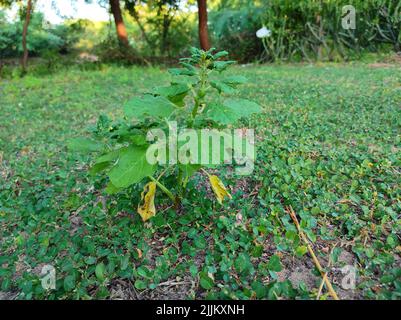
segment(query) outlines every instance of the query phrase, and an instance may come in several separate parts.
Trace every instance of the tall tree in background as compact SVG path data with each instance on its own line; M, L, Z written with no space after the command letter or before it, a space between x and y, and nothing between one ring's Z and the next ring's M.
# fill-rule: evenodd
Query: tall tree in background
M36 0L27 0L25 7L22 1L23 0L0 0L0 6L7 8L9 8L13 5L16 4L20 5L21 21L23 16L24 22L22 34L22 41L23 55L21 61L21 65L24 74L27 70L28 56L29 54L28 50L27 41L28 30L30 22L33 9L33 5Z
M127 47L129 46L128 36L126 28L124 21L120 4L120 0L95 0L98 4L105 8L107 8L107 4L109 5L111 13L112 13L115 23L117 35L118 39L120 43L121 44ZM92 3L95 1L93 0L85 0L86 3ZM136 1L134 0L125 0L122 2L127 3L125 2ZM77 0L71 0L73 2Z
M120 0L109 0L111 12L112 12L114 18L118 39L122 45L127 46L128 48L129 44L128 37L126 29L124 22L120 5Z
M197 0L198 6L198 11L199 29L199 33L200 47L204 50L209 50L210 46L208 34L208 28L207 24L208 20L207 11L207 0Z
M21 61L23 73L27 73L28 52L27 43L27 37L30 20L31 16L32 8L32 0L27 0L27 4L25 10L25 20L23 28L22 37L23 56Z

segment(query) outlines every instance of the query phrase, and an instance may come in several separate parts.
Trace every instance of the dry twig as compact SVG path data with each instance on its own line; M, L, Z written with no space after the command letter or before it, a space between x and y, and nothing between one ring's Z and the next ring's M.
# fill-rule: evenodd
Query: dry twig
M330 294L335 300L339 300L339 299L331 284L331 283L328 278L314 252L307 238L301 228L295 213L291 206L289 206L288 208L287 206L287 211L290 215L297 229L301 239L304 241L307 247L308 251L312 258L314 263L321 275L327 287Z

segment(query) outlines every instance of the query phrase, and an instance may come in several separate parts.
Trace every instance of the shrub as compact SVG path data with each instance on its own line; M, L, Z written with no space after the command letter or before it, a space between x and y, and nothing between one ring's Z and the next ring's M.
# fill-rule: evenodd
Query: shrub
M225 48L229 51L232 52L233 58L241 62L253 61L259 57L263 51L263 46L255 34L260 25L260 19L263 12L262 8L258 8L253 6L249 6L236 9L228 9L211 12L210 18L211 24L211 36L216 47L221 48Z
M220 203L227 197L231 197L219 178L204 171L203 167L215 167L224 163L222 153L232 153L232 148L212 150L204 146L186 149L186 134L182 140L178 135L178 142L170 141L175 135L188 129L193 129L195 133L202 129L225 128L233 125L239 119L261 111L260 106L248 100L231 98L226 100L223 95L234 93L236 87L247 80L241 76L234 76L216 79L213 74L219 74L234 62L219 60L227 55L227 51L213 52L213 48L207 52L192 48L192 57L180 60L183 68L170 69L170 73L175 77L170 86L157 88L142 97L135 97L126 104L124 108L126 118L113 124L107 117L101 116L94 131L94 139L84 139L80 138L72 140L69 145L72 150L94 152L99 153L90 170L93 175L102 172L107 174L109 181L105 191L111 194L117 193L128 187L147 181L141 196L143 204L137 208L144 221L155 215L154 201L156 189L160 189L178 206L186 193L185 191L188 181L195 172L202 170L208 175L211 187ZM218 160L212 165L207 165L208 161L200 161L200 156L203 151L208 157L217 155ZM211 139L221 139L220 132L210 130ZM149 162L149 154L153 155L157 154L155 162ZM244 138L238 137L241 146L249 142ZM162 184L163 180L169 182L169 185ZM169 131L168 139L163 133ZM188 160L176 162L177 158Z
M83 29L79 22L67 22L66 24L53 26L46 22L42 13L36 12L32 15L32 19L29 28L29 34L27 38L27 44L30 56L49 56L49 52L56 53L67 53L72 51L73 46L78 40ZM23 51L22 46L22 33L23 21L18 21L11 23L7 22L4 13L0 17L0 58L9 58L20 57Z
M360 57L363 51L377 51L381 49L383 43L391 43L396 51L400 49L401 31L401 19L400 15L401 1L383 0L356 0L350 1L346 0L317 2L308 0L292 1L270 0L265 9L264 23L272 32L272 36L265 41L266 60L300 59L315 60L315 59L334 60ZM344 5L353 5L356 10L356 30L344 30L341 23L342 9Z

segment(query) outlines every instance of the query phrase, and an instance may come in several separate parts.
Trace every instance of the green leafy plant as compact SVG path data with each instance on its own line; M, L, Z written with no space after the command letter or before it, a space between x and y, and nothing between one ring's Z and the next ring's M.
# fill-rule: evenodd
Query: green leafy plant
M170 144L167 153L167 164L153 164L148 161L147 152L151 145L166 142L159 140L150 143L147 135L150 130L159 129L164 131L171 130L171 123L175 123L178 129L194 129L231 128L239 119L261 111L260 106L253 101L225 96L234 93L237 86L246 82L246 78L242 76L214 77L227 69L235 61L221 60L229 54L225 51L214 53L214 48L206 52L192 47L190 58L181 59L182 68L169 69L174 79L169 86L156 88L140 97L136 97L127 102L124 107L125 118L113 124L107 117L101 116L94 131L96 140L81 138L70 141L70 147L74 150L96 152L100 155L95 159L90 171L93 175L102 172L107 174L109 181L105 191L112 194L139 183L146 179L150 181L145 186L141 197L143 202L138 208L138 212L145 221L156 214L154 202L156 190L160 188L177 206L185 194L185 190L188 181L195 172L202 170L208 176L211 187L219 203L231 196L220 179L215 175L211 175L205 170L197 159L186 164L170 162L176 156ZM163 178L174 176L173 191L162 182Z

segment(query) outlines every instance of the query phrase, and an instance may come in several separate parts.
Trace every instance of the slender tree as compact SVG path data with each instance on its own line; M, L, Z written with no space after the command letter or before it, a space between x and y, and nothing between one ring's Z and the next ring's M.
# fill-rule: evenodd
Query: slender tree
M20 0L0 0L0 7L10 8L12 5L17 4L21 6L20 8L22 13L21 16L21 21L24 14L24 22L22 34L22 39L23 55L21 59L21 66L24 74L27 72L28 55L29 55L27 44L28 29L30 22L33 9L33 5L36 0L27 0L25 7L24 5L24 1Z
M117 35L119 42L125 46L129 46L128 36L123 18L121 9L120 4L120 0L109 0L110 8L113 15L116 27Z
M120 43L125 46L129 46L128 36L126 28L124 21L120 4L120 0L95 0L95 1L96 2L103 7L107 8L107 3L113 16L115 22L117 37ZM93 3L94 2L94 0L85 0L85 2L89 3ZM127 1L129 0L124 0L124 4ZM71 0L73 2L77 0Z
M28 30L31 18L32 6L32 0L27 0L27 4L25 10L25 20L23 28L22 37L23 56L21 62L23 73L26 73L27 71L28 56L27 39Z
M207 22L208 24L207 7L207 0L197 0L198 6L198 13L199 29L199 33L200 47L204 50L209 50L210 46L208 34L208 29Z

